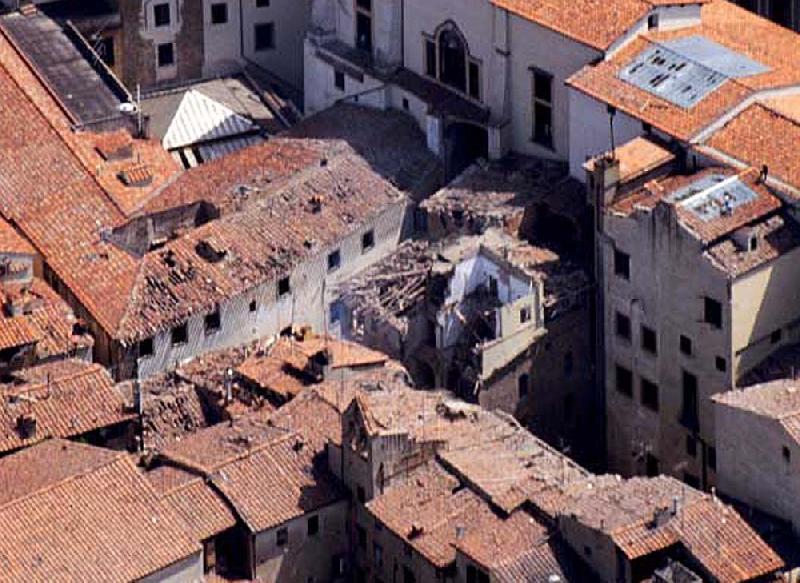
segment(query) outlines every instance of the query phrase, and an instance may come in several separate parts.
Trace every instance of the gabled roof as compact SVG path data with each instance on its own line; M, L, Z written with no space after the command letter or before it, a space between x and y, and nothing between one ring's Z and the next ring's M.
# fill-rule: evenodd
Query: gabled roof
M236 113L226 106L208 97L199 91L189 90L183 96L162 140L163 146L168 149L174 149L204 142L218 140L252 132L257 128L250 120Z
M26 370L24 374L37 379L19 384L0 385L0 453L32 444L51 437L65 438L79 435L99 428L111 426L134 418L133 414L126 412L122 397L115 391L113 381L107 371L102 366L78 361L55 361ZM21 430L20 419L24 415L36 420L35 434L28 436Z
M76 580L100 583L137 580L194 555L199 558L200 546L187 535L187 526L170 504L159 497L126 453L113 453L97 448L53 440L0 460L0 491L4 492L0 509L0 560L4 579L12 581L53 581ZM15 487L13 497L7 494L6 485L17 485L25 478L25 488Z
M793 32L724 0L712 0L702 6L701 25L666 31L651 30L638 37L608 59L595 65L588 65L567 80L568 85L649 124L670 136L686 141L693 139L726 114L760 91L787 87L800 84L800 36ZM636 60L647 51L665 47L680 41L686 42L694 37L700 37L761 65L760 70L753 69L750 74L736 77L725 75L725 80L696 103L688 107L683 107L621 78L621 74L633 66ZM658 81L659 91L668 84Z

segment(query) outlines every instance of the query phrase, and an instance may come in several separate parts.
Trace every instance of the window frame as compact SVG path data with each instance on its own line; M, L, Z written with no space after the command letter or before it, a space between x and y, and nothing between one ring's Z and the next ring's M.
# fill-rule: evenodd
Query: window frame
M210 6L210 24L213 26L228 24L229 20L228 3L226 2L213 2ZM223 20L215 20L215 10L220 10L218 9L222 8L224 17Z
M219 306L212 312L205 315L203 321L204 329L204 333L206 336L214 334L222 329L221 321L221 312Z
M373 249L374 249L376 242L375 238L374 229L370 229L362 234L361 241L361 249L362 253L365 253Z
M631 255L615 247L613 251L613 261L614 275L630 282L631 266ZM624 260L625 265L623 270L621 261Z
M616 337L626 341L630 342L632 338L632 329L630 317L618 311L615 311L615 320L614 329Z
M284 298L289 295L291 295L291 283L290 278L291 277L287 276L279 279L276 287L277 295L278 299Z
M172 26L172 8L170 2L161 2L153 5L153 28L164 28ZM166 9L166 20L160 22L159 13L159 9Z
M654 356L658 356L658 339L656 330L644 324L641 324L640 331L640 342L642 350ZM652 345L648 340L648 339L652 339Z
M289 534L288 527L282 527L276 530L276 534L275 543L277 547L283 547L288 545L289 541Z
M640 401L644 407L654 412L658 412L660 408L660 398L658 385L654 382L640 376Z
M531 141L540 146L554 151L554 102L553 98L554 78L553 74L537 67L530 67L531 75ZM549 129L548 134L543 140L538 136L537 129L538 118L537 113L537 106L545 108L549 111ZM547 80L549 90L549 100L537 94L537 79Z
M361 5L362 0L353 0L354 14L354 32L355 36L354 43L356 49L366 52L372 53L374 46L374 6L371 0L369 0L369 8ZM358 35L359 27L359 16L369 22L369 34L365 45L362 46Z
M141 339L137 344L137 352L138 358L147 358L152 357L155 353L154 349L155 345L153 337ZM145 346L149 346L149 351L143 351L142 348L143 344Z
M272 50L275 50L277 43L275 25L273 21L257 23L253 24L253 48L254 52L264 52ZM266 45L261 45L259 42L259 30L270 30L269 39L270 42Z
M330 273L334 272L340 269L342 264L341 255L340 249L336 249L327 254L327 272Z
M171 346L176 346L183 345L188 343L188 322L183 322L183 323L172 327L170 334L170 342ZM176 337L183 337L178 339L176 341Z
M156 57L157 67L160 69L164 69L176 66L175 51L175 42L166 42L157 44L156 51ZM169 46L169 56L170 60L166 63L162 61L162 49L168 48Z
M344 72L338 69L334 69L334 87L338 90L343 92L346 91L346 77Z
M724 320L722 303L715 299L708 296L703 296L703 322L711 326L716 329L722 329Z
M633 398L634 386L633 371L625 366L619 364L615 364L615 388L618 393L629 398ZM627 378L627 388L623 388L621 384L621 378Z

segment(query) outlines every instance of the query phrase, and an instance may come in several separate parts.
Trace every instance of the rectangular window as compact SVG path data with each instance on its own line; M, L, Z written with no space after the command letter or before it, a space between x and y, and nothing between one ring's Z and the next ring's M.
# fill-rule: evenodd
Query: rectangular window
M249 304L248 309L249 307L249 312L256 312L257 310L257 301L254 299L252 299Z
M426 38L424 39L425 51L425 69L426 75L433 78L437 78L436 59L436 44L432 39Z
M256 24L254 28L254 35L255 51L260 51L271 50L275 48L275 38L274 23L270 22L268 23L264 23Z
M285 546L288 542L288 529L285 527L276 530L276 545L280 547Z
M138 345L138 353L140 358L145 357L152 356L154 353L154 344L152 338L147 338L140 341Z
M628 397L632 397L633 393L633 376L630 370L620 365L617 365L615 370L616 374L616 388L618 392Z
M334 84L337 89L341 91L345 91L345 76L344 72L338 70L334 70Z
M256 8L265 8L270 6L270 0L256 0L255 3Z
M341 265L341 257L340 252L338 249L328 254L327 259L327 267L329 272L337 270Z
M383 564L382 557L383 559L383 552L382 547L378 543L374 543L373 546L374 563L378 568L382 568Z
M552 85L553 77L549 73L535 69L533 71L533 97L532 101L533 117L533 134L532 139L536 143L549 148L553 147L552 128Z
M167 3L163 3L161 4L156 4L153 9L154 11L154 23L156 27L170 26L171 17L170 12L170 5Z
M113 37L103 37L96 41L94 45L94 49L106 65L112 68L115 64L114 39Z
M782 329L777 329L771 333L770 336L770 342L771 344L775 344L779 343L782 339Z
M362 550L366 550L367 546L367 534L365 529L361 525L356 525L358 545Z
M630 318L619 312L616 312L615 325L616 335L621 338L626 340L630 340L631 336L631 327Z
M372 52L372 4L371 0L356 0L356 33L355 44L357 49L368 52Z
M531 308L526 306L520 309L519 314L519 319L520 323L524 323L528 322L531 318Z
M624 279L629 280L630 278L630 259L629 255L615 248L614 253L614 271L615 275Z
M308 518L307 523L307 535L312 536L316 535L319 531L319 515L315 515Z
M527 396L529 389L529 374L522 374L518 379L518 391L519 399L523 399Z
M284 277L279 280L278 285L278 296L281 297L289 294L291 290L289 277Z
M643 378L641 380L641 401L644 406L654 411L659 411L659 396L658 387L655 383Z
M683 395L682 408L681 423L686 427L693 430L697 430L699 425L698 414L698 394L697 377L687 371L683 371L682 376L682 397Z
M171 331L171 343L174 345L186 343L188 340L188 328L186 323L174 327Z
M690 457L695 458L697 454L697 441L692 435L687 435L686 440L686 452Z
M362 239L362 252L365 252L373 248L375 244L374 231L370 230L363 234Z
M722 328L722 307L721 303L709 297L704 297L704 321L716 328Z
M211 23L216 25L217 24L224 24L228 22L228 8L227 3L216 3L211 5Z
M696 489L700 489L700 481L698 477L688 472L684 472L683 477L683 481L689 486Z
M641 339L642 349L655 355L657 354L657 338L655 330L644 325L642 325L641 330Z
M692 356L693 348L691 339L683 335L680 335L679 344L680 352L687 356Z
M204 330L206 334L210 334L215 332L219 330L221 326L221 317L220 312L218 307L214 312L206 315L204 319Z
M646 475L649 477L654 477L659 475L659 459L650 453L647 453L646 458L645 467L646 465Z
M329 309L329 322L332 324L336 324L340 322L342 318L344 311L344 304L338 300L331 303Z
M174 65L174 47L173 43L164 43L157 46L157 61L158 67L166 67Z
M468 90L469 96L477 100L480 100L480 65L474 61L470 61L468 67Z
M707 449L707 465L710 470L716 471L716 451L715 447L709 446Z
M725 358L718 356L715 359L715 366L717 370L721 372L725 372L727 367L727 363Z

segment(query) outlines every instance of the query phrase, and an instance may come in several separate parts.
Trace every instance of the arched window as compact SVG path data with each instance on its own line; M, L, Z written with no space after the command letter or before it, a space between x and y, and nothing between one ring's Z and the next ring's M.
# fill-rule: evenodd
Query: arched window
M480 99L480 62L470 56L468 46L464 36L458 28L451 20L439 26L432 37L425 36L425 71L428 76L432 77L449 86L476 99Z

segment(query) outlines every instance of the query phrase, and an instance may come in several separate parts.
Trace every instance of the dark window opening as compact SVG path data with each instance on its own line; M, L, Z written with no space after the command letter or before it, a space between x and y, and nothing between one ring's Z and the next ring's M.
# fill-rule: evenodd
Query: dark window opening
M252 312L256 312L257 308L257 301L254 299L252 299L249 304L249 311Z
M467 583L489 583L490 579L488 574L482 570L473 565L468 565L466 571L466 577Z
M307 535L312 536L316 535L319 531L319 515L315 515L308 518L307 523Z
M409 567L405 566L403 568L403 583L416 583L416 577L412 570Z
M159 44L157 50L157 63L159 67L165 67L170 66L174 64L174 45L171 43L166 43L162 44Z
M783 446L782 449L782 456L784 460L787 464L791 462L791 451L789 447L787 446Z
M644 406L654 411L659 411L659 395L658 386L654 383L646 379L641 379L641 401Z
M216 3L211 5L211 24L224 24L228 22L228 7L226 3Z
M630 318L619 312L616 312L616 332L617 336L626 340L630 340L631 336L631 327Z
M169 25L171 20L170 9L170 5L166 3L161 4L154 5L154 23L156 27L161 27Z
M436 45L434 41L426 38L424 41L425 47L425 67L426 75L436 78L437 74L436 59Z
M139 357L143 357L152 356L154 353L154 343L152 338L147 338L140 341L138 345L138 351Z
M464 42L459 33L455 30L448 28L440 32L438 40L439 54L439 78L441 82L458 90L463 93L467 91L467 51Z
M692 354L693 348L691 339L683 335L681 335L679 339L679 348L681 353L687 356L691 356Z
M221 317L220 312L218 307L214 312L206 315L204 319L204 330L206 334L210 334L219 330L221 326Z
M112 68L115 64L114 41L114 37L104 37L96 40L93 47L95 51L105 64Z
M327 259L327 267L329 272L337 270L341 265L341 255L338 249L328 254Z
M290 285L290 281L288 277L284 277L279 280L278 285L278 296L281 297L289 294L291 290Z
M524 323L528 322L531 318L531 307L522 307L519 312L519 319L520 323Z
M270 23L264 23L256 24L254 28L255 42L255 51L261 51L275 49L275 38L274 23L268 22Z
M374 231L370 230L362 235L362 252L368 251L374 247L375 243Z
M782 339L782 329L777 329L771 333L770 336L770 342L771 344L775 344L779 343Z
M171 329L171 342L173 345L185 343L188 341L188 328L186 323L185 323L175 327Z
M285 546L288 542L288 529L286 527L276 530L276 545L280 547L281 546Z
M697 454L697 439L690 435L687 435L686 440L686 452L690 457L695 458Z
M686 427L693 430L697 430L699 425L698 408L698 394L697 377L687 371L683 371L682 376L682 406L681 423Z
M643 325L641 329L641 342L643 350L651 353L655 355L657 354L657 338L655 330Z
M334 74L334 84L337 89L341 91L345 91L345 76L344 72L335 69Z
M709 297L704 297L704 321L716 328L722 328L722 307L721 303Z
M357 498L358 502L363 503L365 502L366 498L365 491L363 487L359 485L358 487L357 485Z
M329 311L329 321L332 325L340 322L342 318L344 310L344 306L342 302L337 300L330 304Z
M552 127L553 123L552 84L553 79L552 75L544 71L534 70L533 75L533 141L540 145L550 148L553 147Z
M361 525L356 525L358 545L362 550L366 550L367 544L367 534L365 529Z
M723 357L717 356L715 359L715 365L717 370L721 372L725 372L727 368L726 358L725 360Z
M269 7L270 5L270 0L256 0L255 4L256 8L262 8Z
M648 16L648 29L653 29L658 28L659 22L659 18L658 14L652 14Z
M698 477L688 472L684 472L683 477L683 481L689 486L696 489L700 489L700 481Z
M371 12L359 8L356 14L356 48L363 51L372 53L372 21Z
M518 379L518 389L519 399L523 399L527 396L529 388L529 375L526 373L521 375Z
M618 392L628 397L632 397L633 393L633 376L631 371L623 366L617 365L615 370L616 374L616 388Z
M645 467L646 465L646 475L649 477L654 477L659 475L659 459L650 453L647 453Z
M716 448L709 446L707 450L707 465L711 470L716 471Z
M630 256L616 248L614 251L614 274L625 279L630 279Z
M480 67L478 63L474 62L470 62L468 66L468 92L471 97L477 100L480 100Z

